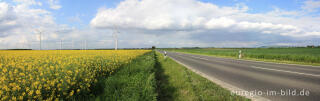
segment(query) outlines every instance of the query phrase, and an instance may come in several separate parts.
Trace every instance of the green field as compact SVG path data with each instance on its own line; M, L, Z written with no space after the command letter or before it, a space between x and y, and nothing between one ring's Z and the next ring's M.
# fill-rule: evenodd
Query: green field
M161 54L154 51L139 57L130 64L126 65L122 67L112 75L106 78L101 79L97 89L94 89L99 92L93 100L98 101L159 101L210 101L214 100L227 101L242 101L251 100L240 96L233 95L227 90L204 78L172 60L173 59L167 58L165 59L162 54Z
M71 50L55 51L48 50L44 51L1 51L0 60L5 62L0 62L0 73L2 77L0 79L2 88L0 88L0 97L1 101L14 100L34 100L83 101L169 101L199 101L208 100L236 101L250 100L240 96L232 95L229 91L193 72L169 58L164 58L163 55L153 50L110 50L106 51L90 50L85 51ZM59 81L55 85L54 81ZM27 77L25 73L29 73ZM93 82L85 82L90 80Z
M171 51L188 53L204 55L219 56L223 57L238 58L239 50L241 50L243 54L243 58L245 59L249 59L267 61L277 62L286 63L302 64L313 65L320 65L320 48L205 48L201 49L167 49L165 50Z
M157 88L155 76L155 63L154 52L150 52L140 57L139 57L130 63L122 67L114 74L101 81L100 85L101 87L96 91L98 91L102 89L101 93L97 96L95 100L98 101L128 101L126 100L135 101L156 101L157 99L157 94L158 96L156 89Z

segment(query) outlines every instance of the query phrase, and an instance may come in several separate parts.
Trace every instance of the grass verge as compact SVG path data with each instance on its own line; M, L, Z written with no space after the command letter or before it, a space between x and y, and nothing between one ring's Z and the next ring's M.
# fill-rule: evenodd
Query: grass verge
M104 89L100 95L94 100L99 101L124 101L128 100L133 101L155 101L157 97L156 87L155 70L155 63L154 52L150 52L132 61L133 62L122 67L114 74L105 79L101 84L104 84L104 87L100 87Z
M156 76L158 88L157 89L159 95L158 96L158 100L161 101L201 101L205 100L206 101L208 100L213 101L211 100L218 101L241 101L250 100L243 97L234 95L231 95L230 91L227 90L195 73L183 66L177 63L173 60L169 58L164 58L161 53L156 53Z

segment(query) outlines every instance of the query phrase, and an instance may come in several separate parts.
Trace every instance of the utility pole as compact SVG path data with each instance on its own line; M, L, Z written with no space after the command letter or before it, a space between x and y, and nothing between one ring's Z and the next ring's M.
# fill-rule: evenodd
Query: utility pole
M242 52L243 51L239 50L239 57L237 58L241 59L242 57Z

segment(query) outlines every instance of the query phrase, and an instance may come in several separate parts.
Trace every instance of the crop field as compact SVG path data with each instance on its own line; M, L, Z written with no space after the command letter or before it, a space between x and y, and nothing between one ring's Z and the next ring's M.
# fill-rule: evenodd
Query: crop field
M243 51L242 52L243 58L260 59L266 60L281 61L297 62L301 63L314 64L320 64L320 48L207 48L205 49L167 49L170 51L182 52L198 54L206 55L221 56L237 58L239 54L239 50Z
M70 99L75 95L81 93L85 94L89 94L91 86L97 82L97 78L102 76L106 76L112 74L116 69L125 64L127 64L137 57L149 52L151 50L120 50L116 51L110 50L87 50L83 51L77 50L49 50L45 51L0 51L0 96L1 100L49 100Z

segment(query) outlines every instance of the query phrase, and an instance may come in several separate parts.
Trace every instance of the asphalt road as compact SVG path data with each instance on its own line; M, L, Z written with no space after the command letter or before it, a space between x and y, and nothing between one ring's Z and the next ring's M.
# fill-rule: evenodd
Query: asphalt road
M183 53L167 52L168 56L188 67L204 74L222 81L223 82L241 89L245 91L240 91L234 90L233 92L238 94L250 96L255 95L274 101L320 101L320 67L308 66L293 65L272 63L259 62L243 60L221 58L208 56L187 54Z

